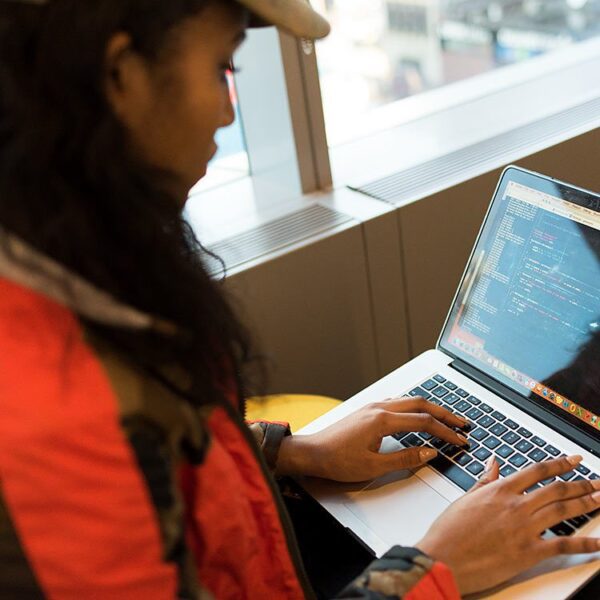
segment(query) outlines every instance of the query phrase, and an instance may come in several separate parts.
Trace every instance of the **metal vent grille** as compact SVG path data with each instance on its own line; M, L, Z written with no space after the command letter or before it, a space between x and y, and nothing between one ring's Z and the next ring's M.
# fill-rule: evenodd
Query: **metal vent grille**
M532 141L539 142L551 139L560 134L590 124L597 124L600 113L600 97L578 106L532 123L414 167L401 171L364 185L351 188L376 199L396 205L408 200L424 196L440 188L440 183L449 177L456 178L462 172L497 161L499 166L505 163L501 159L511 155L511 160L522 151L526 155Z
M271 253L352 221L351 217L319 205L313 205L261 225L249 230L223 240L211 246L209 250L222 260L228 270L267 255ZM222 271L222 266L218 260L209 260L208 269L214 274Z

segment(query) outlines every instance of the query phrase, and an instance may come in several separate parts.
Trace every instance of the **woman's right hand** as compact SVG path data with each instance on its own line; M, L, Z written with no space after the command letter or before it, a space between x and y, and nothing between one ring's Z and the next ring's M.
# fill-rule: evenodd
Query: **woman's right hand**
M559 480L525 495L524 491L540 481L563 474L571 470L582 460L580 456L561 458L534 465L503 479L486 484L456 501L437 519L417 547L432 558L443 562L452 569L462 595L477 592L502 583L545 559L562 554L594 553L600 550L600 539L580 537L558 537L543 540L541 533L563 520L594 511L600 507L600 480L569 482Z

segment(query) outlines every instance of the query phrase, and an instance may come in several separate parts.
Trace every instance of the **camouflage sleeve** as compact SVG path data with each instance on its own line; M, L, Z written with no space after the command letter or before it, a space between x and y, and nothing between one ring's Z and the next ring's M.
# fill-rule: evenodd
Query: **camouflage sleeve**
M292 435L288 424L281 422L274 422L252 421L247 423L257 442L262 450L269 468L274 472L276 466L280 448L283 440L287 435Z
M373 562L359 577L340 593L337 598L346 600L361 599L378 600L400 598L404 600L460 600L460 595L450 569L442 563L436 562L415 548L407 548L395 546L381 558Z

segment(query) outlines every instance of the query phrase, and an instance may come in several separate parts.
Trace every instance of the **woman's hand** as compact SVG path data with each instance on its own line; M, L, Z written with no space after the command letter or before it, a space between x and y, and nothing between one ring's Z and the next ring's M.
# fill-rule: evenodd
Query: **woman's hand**
M430 448L412 448L385 454L379 452L383 438L397 432L425 432L459 446L468 444L467 438L452 428L466 428L469 421L419 397L405 397L369 404L320 432L311 435L286 437L280 451L277 468L278 474L287 475L309 475L344 482L355 482L369 480L396 470L419 467L437 455L436 451Z
M563 520L591 512L600 507L600 481L580 481L569 483L559 480L525 495L523 492L540 481L566 473L581 461L581 457L561 458L532 466L499 481L489 481L455 502L436 520L425 537L417 546L428 555L447 564L454 572L461 594L466 594L484 590L504 582L547 558L562 554L592 553L600 550L600 540L595 538L571 537L540 538L543 532Z

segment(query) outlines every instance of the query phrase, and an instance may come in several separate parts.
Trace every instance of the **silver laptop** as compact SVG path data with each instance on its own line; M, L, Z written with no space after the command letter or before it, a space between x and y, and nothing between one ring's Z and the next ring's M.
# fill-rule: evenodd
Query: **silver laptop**
M412 545L419 541L439 514L472 486L483 471L485 462L493 453L501 465L500 473L503 478L536 462L567 454L580 454L585 458L580 466L563 477L567 480L599 478L600 464L600 195L513 166L503 172L435 350L427 351L303 429L300 434L318 431L370 402L401 395L419 395L464 416L473 423L468 453L425 434L398 434L384 439L381 452L390 452L417 445L431 445L440 451L435 461L413 473L402 471L365 484L351 485L312 480L303 482L304 487L339 521L379 557L395 544ZM568 599L600 569L600 553L590 556L561 557L546 562L505 585L480 596L501 599ZM600 517L584 517L560 523L545 535L600 535Z

